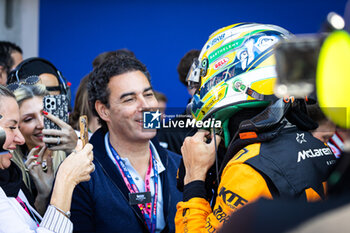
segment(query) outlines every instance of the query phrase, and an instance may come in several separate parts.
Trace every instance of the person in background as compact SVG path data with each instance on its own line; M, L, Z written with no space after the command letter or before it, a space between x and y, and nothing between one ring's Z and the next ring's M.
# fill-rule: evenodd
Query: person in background
M94 147L94 152L96 169L90 181L79 184L73 194L72 209L72 219L76 232L175 232L174 220L176 204L181 199L181 195L176 189L176 174L180 159L179 156L160 147L155 137L156 133L154 129L148 130L143 128L143 112L157 108L158 104L155 98L150 81L150 76L145 66L138 60L130 56L115 56L105 61L91 72L88 87L89 99L94 115L98 117L101 127L91 137L90 142Z
M338 127L336 130L336 131L329 141L328 144L337 158L339 158L344 150L344 142L348 137L348 132L344 129Z
M13 43L8 41L0 41L0 85L6 85L8 75L9 75L10 71L14 69L23 59L22 54L22 50L20 47Z
M40 83L45 85L50 95L57 95L62 94L67 96L69 100L69 109L70 107L70 97L71 99L70 87L71 83L67 81L60 71L50 62L42 58L37 57L33 57L25 60L20 63L10 74L8 79L7 84L24 82L29 77L34 75L40 77Z
M9 41L0 41L0 47L6 48L4 49L10 54L11 58L11 63L10 70L16 69L15 68L19 63L23 61L23 52L21 48L17 45L16 44Z
M76 93L73 111L72 112L69 117L69 122L71 126L75 129L77 134L79 135L80 129L79 121L79 117L82 115L86 115L88 119L88 123L89 137L90 138L93 133L98 129L100 128L100 125L98 121L98 117L95 116L92 111L89 103L87 86L89 81L89 78L90 74L88 74L81 80L78 88Z
M75 148L77 142L74 130L67 124L55 117L55 123L60 126L61 130L44 129L43 114L43 99L48 93L44 85L40 84L34 85L17 85L18 88L13 91L19 106L20 118L19 124L20 130L25 139L25 144L17 147L13 152L13 160L21 170L24 183L27 187L35 200L35 207L42 215L46 209L54 178L59 166L66 157L66 152L69 153ZM58 134L61 142L57 144L56 139L49 136L57 136ZM49 150L44 143L54 143ZM8 85L9 89L14 85Z
M0 46L0 85L6 85L6 84L8 77L8 73L10 72L11 66L11 57L7 50L3 47Z
M188 128L181 128L177 126L180 125L176 123L176 127L166 128L162 128L157 131L157 137L161 145L166 149L168 149L178 154L181 154L181 147L184 141L185 137L193 135L196 131L196 129ZM197 59L200 53L200 50L190 50L182 57L177 67L177 71L179 76L179 80L186 86L188 92L191 97L188 101L189 103L196 89L189 86L186 80L187 75L189 71L194 60ZM174 122L178 122L183 121L186 126L186 121L191 120L191 117L187 113L185 109L179 116L178 116L170 120Z
M158 107L161 113L162 113L161 118L163 121L165 113L167 104L167 100L168 101L166 96L162 93L157 91L154 91L155 98L157 99L158 103Z
M73 229L73 225L69 219L71 199L74 188L77 184L83 181L88 181L90 178L90 173L94 170L92 147L89 143L83 149L80 143L72 154L70 154L69 158L63 162L58 171L49 206L43 218L37 212L33 207L33 203L30 203L29 193L22 181L21 172L15 163L11 162L12 153L0 153L0 232L19 232L23 233L40 232L50 232L71 233ZM4 130L6 134L6 139L1 149L13 151L19 145L24 144L24 139L18 128L19 118L19 108L13 93L4 87L0 85L0 125ZM58 120L53 116L48 113L47 117L52 120Z
M177 71L179 76L179 79L182 84L186 86L187 89L190 96L192 97L194 94L196 90L196 89L189 85L188 86L188 81L187 83L186 78L193 62L196 58L197 60L200 54L200 50L194 49L189 51L181 58L181 59L177 67Z
M336 129L336 125L325 116L322 111L318 104L315 104L311 105L307 105L307 110L308 114L312 120L313 119L318 125L318 128L312 131L311 132L313 136L325 143L328 143L331 138L334 134Z
M4 47L6 51L10 54L11 58L11 65L10 70L16 69L15 68L16 66L23 61L23 52L21 48L17 45L16 44L9 41L0 41L0 47Z
M119 49L114 51L110 51L104 52L100 54L93 60L92 64L93 68L95 68L99 66L101 64L108 59L112 57L119 56L130 56L136 58L135 54L131 51L125 48L121 49Z

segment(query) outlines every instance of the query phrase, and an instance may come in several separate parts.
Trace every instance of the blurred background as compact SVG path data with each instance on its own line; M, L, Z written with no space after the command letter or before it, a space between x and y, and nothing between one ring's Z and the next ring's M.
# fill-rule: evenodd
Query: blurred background
M185 53L191 49L201 49L211 33L220 28L234 23L243 22L272 23L281 26L296 34L318 32L330 10L343 15L347 0L327 0L323 1L301 0L288 1L268 0L233 1L223 0L219 1L199 0L158 1L154 0L145 1L135 0L39 0L0 0L0 40L8 40L16 43L24 50L24 58L39 56L49 60L55 65L72 84L73 102L75 92L82 77L92 70L92 59L102 52L124 48L131 50L148 68L151 74L154 89L163 92L168 98L168 107L181 107L186 106L189 96L185 87L180 83L176 69L179 62Z

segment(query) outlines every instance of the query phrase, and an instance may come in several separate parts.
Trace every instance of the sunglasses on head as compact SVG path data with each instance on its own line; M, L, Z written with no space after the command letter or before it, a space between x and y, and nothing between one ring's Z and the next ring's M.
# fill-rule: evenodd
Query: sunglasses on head
M38 76L34 75L32 76L30 76L25 79L18 82L14 82L9 84L6 86L9 90L13 92L14 91L24 85L34 85L40 82L40 78Z

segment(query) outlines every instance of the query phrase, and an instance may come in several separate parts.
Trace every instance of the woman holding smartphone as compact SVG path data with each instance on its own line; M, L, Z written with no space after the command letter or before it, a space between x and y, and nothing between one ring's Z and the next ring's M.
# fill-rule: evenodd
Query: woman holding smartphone
M75 147L78 139L73 130L70 126L56 117L51 120L60 126L61 130L44 129L43 113L47 113L43 109L43 99L48 93L44 85L38 84L33 85L19 84L15 85L11 84L8 89L12 89L19 106L20 117L19 124L20 130L25 139L25 144L17 147L13 154L13 160L22 171L23 180L33 197L33 201L36 208L40 214L45 213L53 183L54 177L60 164L66 157L66 152L70 153ZM49 150L45 144L45 140L57 140L57 138L49 138L47 134L52 135L59 135L60 144L55 143ZM31 79L39 78L36 76L31 76Z
M87 144L84 148L81 148L81 142L77 147L61 165L57 173L55 184L49 206L43 218L35 210L28 199L30 194L23 183L20 170L16 164L11 162L12 154L5 152L0 153L0 232L18 232L22 233L31 232L72 232L73 227L69 217L69 212L73 190L77 184L83 181L88 181L90 178L90 173L95 169L92 163L93 157L91 144ZM6 134L6 140L2 146L4 150L13 150L19 145L24 144L24 139L18 128L19 116L19 108L14 95L4 87L0 85L0 125L4 130ZM50 119L56 120L54 116L47 114Z

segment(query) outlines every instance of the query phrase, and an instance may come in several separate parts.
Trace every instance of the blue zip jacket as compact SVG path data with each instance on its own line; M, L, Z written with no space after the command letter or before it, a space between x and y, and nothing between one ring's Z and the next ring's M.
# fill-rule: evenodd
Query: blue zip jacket
M109 233L118 232L149 232L143 218L142 214L137 205L129 205L128 189L122 177L116 167L110 159L105 149L104 140L105 133L100 129L95 132L90 141L93 147L95 170L91 175L91 181L80 183L74 190L71 210L72 214L71 219L74 225L74 232L82 232L86 233L93 232ZM160 174L162 185L164 217L166 222L166 226L162 232L175 232L175 225L174 221L176 210L176 204L182 200L182 194L176 189L176 175L180 160L180 156L164 149L160 145L155 137L152 141L166 170Z

